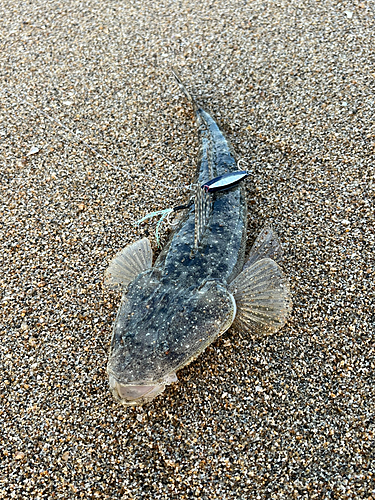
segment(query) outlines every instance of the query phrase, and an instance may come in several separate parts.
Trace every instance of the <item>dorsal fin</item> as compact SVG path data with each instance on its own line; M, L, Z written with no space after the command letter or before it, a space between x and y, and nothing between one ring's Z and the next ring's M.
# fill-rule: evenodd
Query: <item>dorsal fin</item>
M200 243L208 221L210 215L211 207L211 196L203 189L198 185L196 189L195 196L195 223L194 246L194 250L198 250L197 249Z
M267 258L271 259L280 264L283 259L283 251L280 243L276 234L273 229L269 226L265 226L259 234L254 243L250 251L248 259L244 266L244 269L248 268L256 262L262 259Z

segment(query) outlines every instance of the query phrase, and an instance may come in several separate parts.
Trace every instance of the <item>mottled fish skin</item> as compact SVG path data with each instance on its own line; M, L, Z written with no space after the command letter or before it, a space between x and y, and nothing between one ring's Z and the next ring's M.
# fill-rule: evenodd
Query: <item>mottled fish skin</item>
M236 314L235 302L226 285L242 270L244 259L247 213L245 192L240 184L230 190L209 195L211 199L211 210L207 226L199 243L198 249L194 252L195 216L195 206L188 210L151 269L144 271L130 284L124 294L114 327L108 369L112 389L116 384L155 387L159 384L160 390L151 391L151 395L139 398L135 401L121 401L125 404L139 404L153 398L155 394L162 391L171 374L197 357L204 348L230 327ZM198 163L197 181L200 185L212 178L238 169L230 145L211 116L200 107L196 111L201 141L201 151Z

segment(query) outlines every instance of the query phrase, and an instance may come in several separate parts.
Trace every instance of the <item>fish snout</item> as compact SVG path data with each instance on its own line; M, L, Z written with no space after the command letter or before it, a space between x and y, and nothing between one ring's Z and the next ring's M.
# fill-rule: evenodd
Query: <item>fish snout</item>
M176 374L173 373L164 378L160 383L153 385L143 385L123 384L117 380L113 375L109 375L109 382L112 393L116 400L120 401L124 406L136 406L150 401L164 391L166 385L178 381Z

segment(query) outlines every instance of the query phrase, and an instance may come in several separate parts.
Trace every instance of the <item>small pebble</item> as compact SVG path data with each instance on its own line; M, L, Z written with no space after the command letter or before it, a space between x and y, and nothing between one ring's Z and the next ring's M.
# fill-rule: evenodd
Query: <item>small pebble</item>
M28 154L28 156L33 155L39 152L41 150L38 147L34 146L30 149L30 150Z

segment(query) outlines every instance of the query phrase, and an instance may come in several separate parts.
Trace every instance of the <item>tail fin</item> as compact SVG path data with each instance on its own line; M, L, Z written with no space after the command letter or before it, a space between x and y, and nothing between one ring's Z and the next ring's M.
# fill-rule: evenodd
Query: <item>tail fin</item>
M177 83L181 90L184 94L185 96L193 106L195 113L199 108L200 110L200 107L195 100L190 94L187 90L180 77L174 68L172 68L171 71L176 80Z

